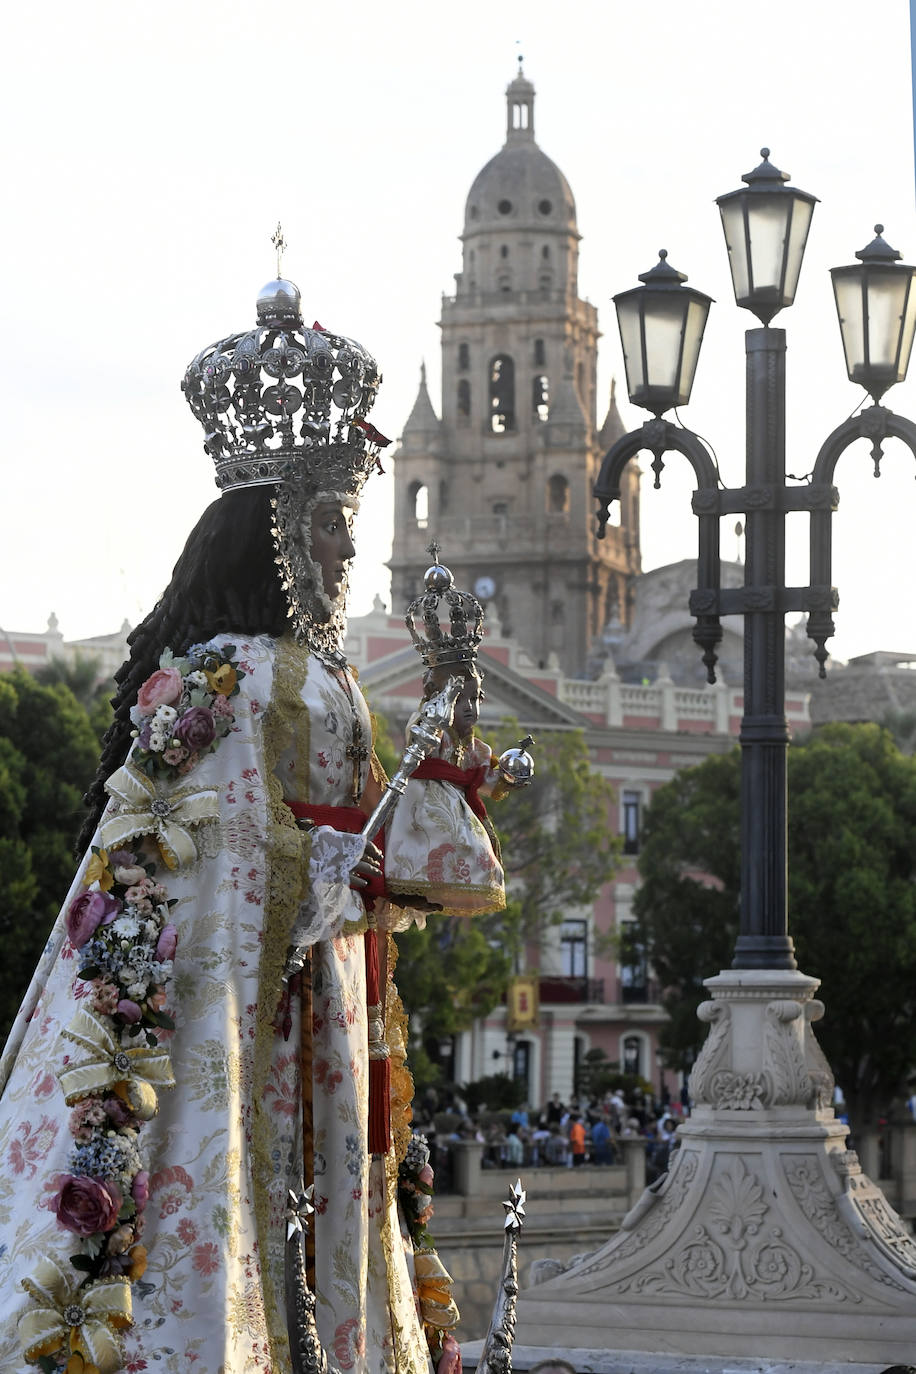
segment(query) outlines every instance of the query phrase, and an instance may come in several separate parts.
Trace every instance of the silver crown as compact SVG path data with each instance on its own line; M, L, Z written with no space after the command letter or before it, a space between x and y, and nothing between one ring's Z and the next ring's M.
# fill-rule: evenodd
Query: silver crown
M482 638L483 609L474 596L455 587L452 572L439 561L440 546L434 541L427 547L433 562L424 575L424 593L410 604L406 612L405 621L414 644L427 668L457 664L473 664ZM446 619L444 623L440 617L440 609L446 609ZM416 623L421 620L425 634L419 632Z
M377 460L378 449L389 442L364 420L376 397L381 378L374 358L357 342L314 325L307 329L302 322L299 291L295 284L279 277L264 285L257 299L257 327L208 345L189 364L180 387L205 431L204 448L216 465L216 484L222 491L299 479L313 472L323 489L358 492Z

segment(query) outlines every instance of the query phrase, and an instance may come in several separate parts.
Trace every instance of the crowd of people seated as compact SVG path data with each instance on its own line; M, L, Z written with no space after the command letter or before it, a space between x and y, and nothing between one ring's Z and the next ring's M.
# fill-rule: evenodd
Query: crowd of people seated
M618 1088L600 1098L576 1099L565 1105L556 1092L540 1110L533 1111L527 1103L510 1111L490 1111L483 1103L471 1114L459 1091L452 1092L444 1104L429 1096L415 1106L414 1128L426 1134L435 1157L437 1191L447 1191L451 1172L451 1148L456 1142L475 1141L483 1146L481 1161L482 1168L528 1169L542 1167L606 1166L623 1163L622 1140L641 1136L646 1142L647 1179L651 1182L665 1172L684 1107L654 1102L638 1093L629 1101Z

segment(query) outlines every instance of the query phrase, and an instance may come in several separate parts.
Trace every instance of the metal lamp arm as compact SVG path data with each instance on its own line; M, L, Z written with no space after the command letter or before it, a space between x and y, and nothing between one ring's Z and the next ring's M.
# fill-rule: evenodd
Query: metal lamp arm
M883 442L888 438L900 438L916 458L916 424L880 405L874 405L849 418L837 427L824 442L816 458L809 487L803 489L810 503L810 586L812 599L820 603L811 605L805 632L816 643L815 656L819 664L819 676L825 677L826 642L834 633L832 614L838 601L832 586L832 516L840 499L833 484L836 466L843 453L859 438L870 439L875 478L879 477Z
M604 538L611 503L620 499L620 489L623 473L630 460L644 448L653 452L654 485L658 489L663 468L662 454L669 451L680 452L690 462L696 476L698 489L694 497L694 510L698 517L698 586L691 600L691 610L697 621L692 636L701 649L709 683L715 682L716 648L723 637L718 612L718 593L720 585L719 511L716 499L719 483L718 472L705 446L694 432L656 417L637 430L624 435L614 444L605 457L592 492L598 502L598 539Z

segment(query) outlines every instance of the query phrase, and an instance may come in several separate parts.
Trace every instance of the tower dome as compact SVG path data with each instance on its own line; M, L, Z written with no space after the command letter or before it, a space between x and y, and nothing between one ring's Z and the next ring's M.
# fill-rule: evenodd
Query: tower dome
M465 207L464 241L481 233L521 229L548 233L577 234L575 201L568 182L558 167L540 148L534 139L534 85L520 70L507 89L507 131L505 145L480 171L472 184Z

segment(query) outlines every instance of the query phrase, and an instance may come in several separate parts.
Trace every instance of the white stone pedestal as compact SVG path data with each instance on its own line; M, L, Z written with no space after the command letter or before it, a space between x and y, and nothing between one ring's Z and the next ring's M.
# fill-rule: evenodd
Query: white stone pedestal
M711 1028L691 1077L694 1114L679 1130L668 1173L644 1193L609 1243L562 1272L522 1292L519 1298L517 1344L794 1360L909 1364L916 1358L916 1243L845 1145L846 1128L833 1117L833 1078L811 1028L825 1009L813 996L819 980L785 971L726 971L706 983L713 996L698 1009Z

